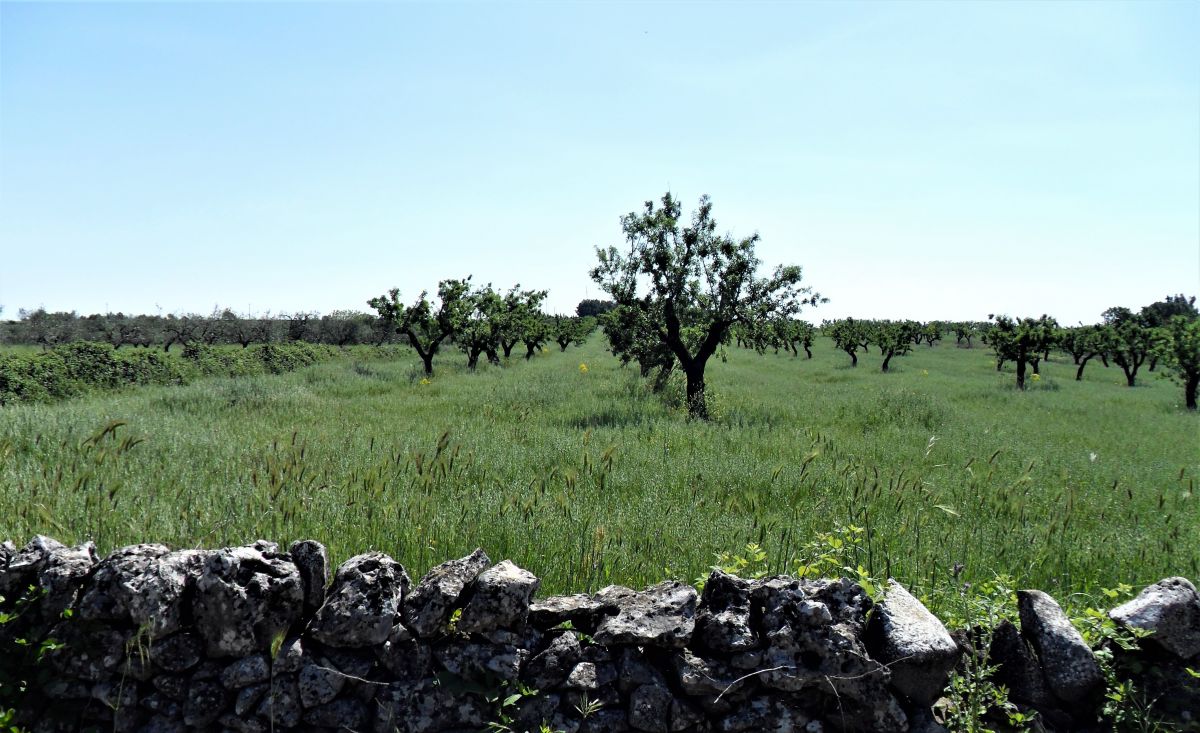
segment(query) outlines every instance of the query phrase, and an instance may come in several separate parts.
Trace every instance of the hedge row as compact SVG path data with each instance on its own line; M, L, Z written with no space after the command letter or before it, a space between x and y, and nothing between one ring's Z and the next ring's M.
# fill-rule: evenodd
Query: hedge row
M282 373L330 359L341 353L336 347L310 344L302 342L258 345L247 348L192 344L184 348L181 357L154 350L115 350L111 345L92 342L72 342L40 353L0 355L0 405L62 399L94 391L115 389L131 385L161 385L184 384L201 376L239 376Z

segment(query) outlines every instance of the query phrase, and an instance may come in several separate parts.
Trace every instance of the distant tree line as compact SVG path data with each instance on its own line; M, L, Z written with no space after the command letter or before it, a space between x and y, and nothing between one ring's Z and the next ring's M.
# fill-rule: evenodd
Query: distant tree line
M211 314L127 315L123 313L94 314L82 316L75 312L49 312L41 308L34 310L20 310L18 319L0 323L0 338L4 343L34 345L48 349L57 345L80 341L106 343L115 348L160 348L168 352L175 346L183 347L191 344L216 345L238 345L245 348L253 344L300 342L338 346L363 345L380 345L403 342L392 329L371 314L344 310L322 315L312 312L272 315L242 315L228 308L215 308Z

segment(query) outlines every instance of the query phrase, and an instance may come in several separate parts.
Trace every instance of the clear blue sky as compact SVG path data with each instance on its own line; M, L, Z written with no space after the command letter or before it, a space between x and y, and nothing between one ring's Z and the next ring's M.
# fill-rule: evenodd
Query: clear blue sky
M763 263L802 264L806 281L833 301L808 317L983 318L992 311L1094 322L1108 305L1141 306L1171 293L1200 292L1200 2L735 3L141 4L0 4L0 301L8 318L22 308L100 312L209 312L215 304L243 311L366 309L365 300L397 285L408 298L448 276L550 289L550 308L570 312L581 297L602 295L587 277L596 245L620 244L619 216L670 189L690 205L708 192L720 226L738 235L760 232Z

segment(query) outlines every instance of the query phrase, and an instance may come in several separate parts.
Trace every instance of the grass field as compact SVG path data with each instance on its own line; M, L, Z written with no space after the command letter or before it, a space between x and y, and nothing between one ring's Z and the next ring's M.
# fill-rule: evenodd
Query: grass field
M706 573L716 553L761 543L772 571L791 570L790 559L812 556L815 536L846 524L864 528L855 560L876 576L891 575L931 595L944 586L953 563L965 564L964 579L983 580L998 572L1059 595L1200 572L1200 500L1193 494L1200 453L1200 421L1182 409L1182 388L1148 373L1136 389L1125 388L1120 371L1092 364L1079 384L1068 358L1057 355L1027 393L1015 391L1011 373L997 374L988 350L921 346L881 375L877 353L860 357L859 368L821 339L813 360L735 350L709 367L713 423L689 422L678 407L645 389L633 368L621 369L598 334L584 347L468 374L457 351L442 357L433 383L422 383L415 359L331 362L280 376L210 379L181 387L149 387L46 405L14 406L0 411L0 535L21 542L40 532L68 541L93 539L102 552L132 542L159 541L176 546L239 544L263 537L283 542L310 537L326 542L337 561L374 547L390 553L418 576L433 564L483 546L494 559L510 558L543 578L543 591L583 591L616 582L638 586L671 576L691 580Z

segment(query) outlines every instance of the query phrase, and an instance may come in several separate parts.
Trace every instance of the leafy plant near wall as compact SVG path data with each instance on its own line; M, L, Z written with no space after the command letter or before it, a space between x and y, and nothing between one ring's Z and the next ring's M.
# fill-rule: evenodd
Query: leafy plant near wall
M1118 674L1117 655L1122 652L1136 652L1139 647L1139 641L1150 634L1138 628L1118 626L1103 609L1089 605L1072 610L1070 620L1094 652L1105 680L1103 716L1117 731L1170 731L1176 728L1156 719L1155 706L1158 700L1150 698L1130 680L1122 680ZM1115 605L1129 599L1133 594L1133 587L1127 584L1120 584L1117 588L1100 590L1106 605ZM1134 666L1140 667L1140 663L1134 662Z
M995 716L1005 718L1009 726L1018 731L1024 731L1036 715L1020 711L1008 698L1007 690L995 682L994 677L998 667L989 656L995 631L1002 622L1017 619L1016 600L1011 577L999 575L990 581L974 585L958 582L962 566L956 565L952 574L954 585L952 611L944 620L951 628L965 629L966 649L959 666L952 674L946 690L945 725L952 730L973 733L989 732L988 719Z
M4 733L21 733L22 729L12 723L30 687L40 688L52 678L50 671L40 666L46 654L62 647L55 639L48 637L39 642L26 638L21 629L24 614L36 608L35 602L46 592L30 585L15 601L9 604L4 596L0 595L0 730ZM69 618L72 612L68 609L62 613L64 618ZM36 676L31 678L30 671Z

